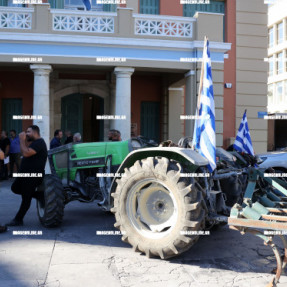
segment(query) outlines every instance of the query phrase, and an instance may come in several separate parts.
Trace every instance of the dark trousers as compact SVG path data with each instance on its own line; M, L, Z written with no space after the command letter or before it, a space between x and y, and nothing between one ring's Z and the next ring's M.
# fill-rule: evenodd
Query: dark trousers
M12 175L14 170L14 165L16 165L16 170L17 170L16 172L20 171L19 170L21 159L21 153L10 153L9 157L10 161L10 175Z
M7 179L8 177L8 171L7 164L4 164L4 160L0 160L0 178L3 179Z
M18 212L15 217L15 220L19 221L23 220L23 219L30 207L31 203L33 197L37 199L37 194L35 191L36 187L40 185L43 179L44 178L34 178L30 177L32 178L16 178L11 187L11 190L16 194L18 194L22 196L22 201Z

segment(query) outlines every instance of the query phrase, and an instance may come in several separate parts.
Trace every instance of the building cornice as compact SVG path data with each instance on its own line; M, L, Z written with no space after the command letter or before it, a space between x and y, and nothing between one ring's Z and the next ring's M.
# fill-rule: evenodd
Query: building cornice
M188 41L166 40L151 39L141 38L122 38L94 36L72 35L55 34L23 33L24 32L18 33L5 32L0 34L0 41L13 42L26 41L30 43L35 42L39 43L39 42L71 44L84 44L116 46L135 47L165 48L169 48L184 49L203 49L203 41ZM225 53L231 49L231 43L215 42L211 41L209 46L211 50Z

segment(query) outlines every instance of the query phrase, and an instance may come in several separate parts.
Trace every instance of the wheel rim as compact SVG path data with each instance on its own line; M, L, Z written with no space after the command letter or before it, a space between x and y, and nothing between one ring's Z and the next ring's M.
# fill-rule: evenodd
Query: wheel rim
M40 202L41 201L37 200L37 204L38 212L40 217L43 218L45 213L45 204Z
M150 238L158 238L166 236L174 227L178 217L178 210L176 201L172 193L169 188L161 182L155 179L147 179L137 182L130 190L127 199L126 208L128 217L135 228L140 234Z

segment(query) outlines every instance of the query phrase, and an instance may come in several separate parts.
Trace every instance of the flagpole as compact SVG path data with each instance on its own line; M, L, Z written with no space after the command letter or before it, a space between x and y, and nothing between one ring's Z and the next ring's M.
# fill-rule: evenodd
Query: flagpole
M197 104L196 108L195 115L198 116L198 114L200 107L200 99L203 85L204 69L204 59L203 61L204 50L206 46L208 38L205 35L204 40L204 42L202 56L202 60L201 71L199 87L198 93ZM199 119L195 118L193 131L194 133L197 125L196 124L196 123L198 120ZM192 145L192 149L195 149L195 147L196 146Z
M203 82L204 72L204 63L203 58L204 50L206 46L208 38L205 35L203 49L202 58L201 73L199 87L198 94L197 109L199 109L200 100L200 96L202 91Z
M209 42L207 37L205 37L203 50L202 57L202 65L199 89L198 101L196 115L193 138L193 148L195 149L203 156L207 159L209 163L207 166L210 172L213 172L216 168L216 139L215 116L215 108L213 87L211 65L211 58L209 48Z

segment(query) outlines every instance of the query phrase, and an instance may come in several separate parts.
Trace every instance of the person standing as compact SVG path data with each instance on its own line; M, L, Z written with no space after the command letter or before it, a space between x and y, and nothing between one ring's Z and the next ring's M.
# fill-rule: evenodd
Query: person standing
M81 136L81 134L77 132L77 133L74 134L73 138L73 142L76 143L82 143Z
M19 138L16 134L16 131L14 130L10 130L10 151L9 155L10 161L10 172L9 177L12 177L14 169L14 165L16 165L16 172L18 173L20 166L21 157L20 144Z
M0 179L3 180L7 180L8 178L8 166L7 168L8 163L5 164L5 159L9 156L10 146L10 141L8 137L8 133L7 132L3 130L1 133L1 138L0 147L4 153L4 159L0 164L1 165L0 170L1 174Z
M19 210L13 220L6 224L6 226L19 226L23 225L23 219L30 207L31 203L33 197L37 199L42 200L42 194L36 192L36 187L42 183L45 173L45 166L47 159L47 147L45 142L40 136L40 132L39 127L35 125L31 125L26 132L22 132L19 134L20 144L21 151L23 156L20 167L19 173L25 175L24 177L21 176L16 178L11 187L11 191L22 196L22 201ZM25 176L30 175L29 177Z
M62 136L63 138L63 134L62 130L56 129L58 130L55 130L54 134L54 138L51 140L50 145L50 149L52 149L58 147L62 145L61 142Z
M121 135L120 131L114 129L110 129L112 130L109 130L108 135L108 140L113 141L122 141L121 136Z
M73 142L73 136L70 130L67 130L65 133L66 139L64 143L65 144L67 144Z

